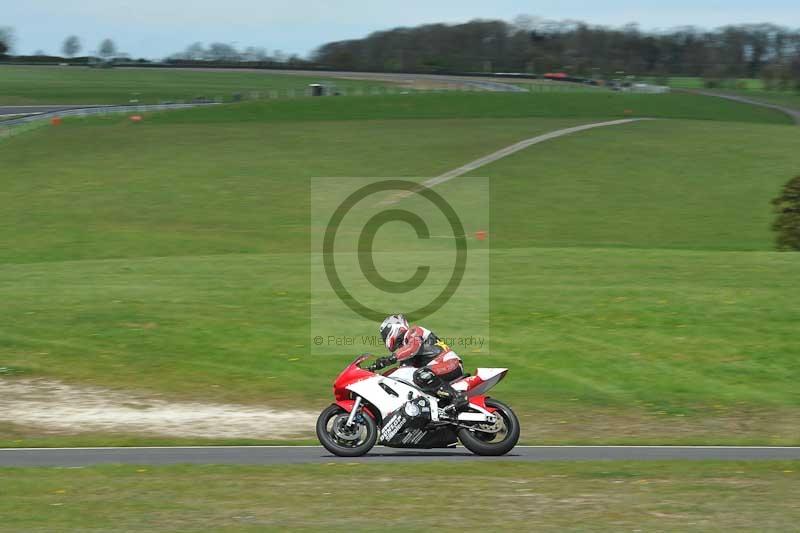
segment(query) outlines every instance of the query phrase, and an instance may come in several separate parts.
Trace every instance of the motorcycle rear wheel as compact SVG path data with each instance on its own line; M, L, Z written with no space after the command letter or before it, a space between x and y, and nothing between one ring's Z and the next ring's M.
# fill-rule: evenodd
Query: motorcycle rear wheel
M332 404L321 413L317 421L316 428L317 437L322 445L330 452L335 455L345 457L355 457L364 455L376 444L378 434L376 422L370 415L362 411L357 416L352 429L343 425L349 413L337 404Z
M490 398L485 401L486 406L496 409L494 413L500 418L500 422L504 425L504 433L499 440L494 440L499 434L461 428L458 432L459 439L465 447L476 455L491 456L503 455L512 450L519 440L520 432L520 425L518 419L513 411L509 406L498 400Z

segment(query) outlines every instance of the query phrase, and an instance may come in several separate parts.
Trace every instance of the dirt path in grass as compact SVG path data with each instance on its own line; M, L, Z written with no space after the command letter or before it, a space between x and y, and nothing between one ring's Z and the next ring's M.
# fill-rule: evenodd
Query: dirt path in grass
M92 432L103 432L127 434L145 434L178 437L272 439L312 435L317 414L296 409L291 411L241 405L191 402L170 402L136 393L113 391L96 387L80 387L43 379L0 379L0 421L38 428L47 434L76 434Z

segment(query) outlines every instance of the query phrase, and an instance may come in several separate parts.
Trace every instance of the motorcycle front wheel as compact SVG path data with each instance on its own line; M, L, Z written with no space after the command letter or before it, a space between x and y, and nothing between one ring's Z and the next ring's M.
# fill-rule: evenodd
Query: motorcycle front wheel
M376 443L378 434L377 425L374 419L363 411L357 414L351 428L346 424L349 413L338 405L332 404L321 413L317 421L316 428L317 437L322 445L330 452L335 455L345 457L356 457L366 454Z
M493 456L503 455L512 450L519 440L520 432L520 425L518 419L512 409L507 405L493 398L488 398L485 403L487 406L495 409L494 413L498 418L497 426L493 432L480 431L480 426L468 429L464 428L460 429L458 433L459 439L464 446L476 455Z

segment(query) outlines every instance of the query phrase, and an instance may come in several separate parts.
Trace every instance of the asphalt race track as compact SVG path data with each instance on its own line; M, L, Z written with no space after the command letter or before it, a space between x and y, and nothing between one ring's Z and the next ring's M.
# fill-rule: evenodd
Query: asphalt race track
M504 457L478 457L463 448L431 450L407 450L376 447L368 455L358 458L342 458L334 456L320 446L232 446L227 447L150 447L94 448L15 448L0 449L0 467L17 466L51 466L72 467L102 464L142 464L155 465L178 464L244 464L257 465L280 464L322 464L336 462L380 463L440 461L576 461L601 460L800 460L800 447L676 446L518 446Z
M800 110L789 107L751 99L743 96L720 93L709 91L692 90L691 92L698 94L726 99L747 104L774 109L782 112L788 115L794 120L797 125L800 125Z
M9 115L20 115L44 113L71 109L75 109L97 107L92 105L33 105L29 106L0 106L0 116Z

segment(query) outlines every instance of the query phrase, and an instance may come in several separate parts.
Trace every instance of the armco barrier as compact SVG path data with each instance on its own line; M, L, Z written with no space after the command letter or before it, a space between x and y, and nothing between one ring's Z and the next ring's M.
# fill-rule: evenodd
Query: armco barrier
M70 108L45 112L23 116L18 118L0 121L0 129L9 128L55 117L74 116L83 116L114 113L141 112L180 109L212 105L217 105L216 101L205 103L161 104L106 106L93 106L82 108Z

